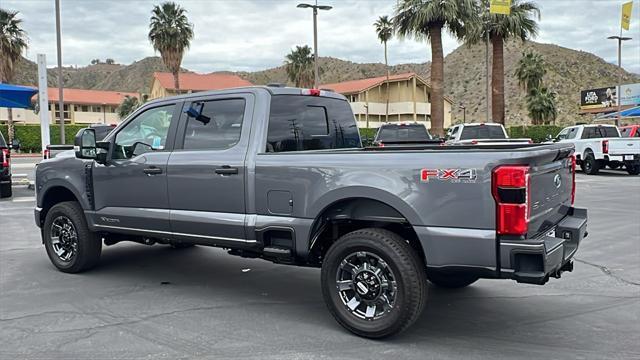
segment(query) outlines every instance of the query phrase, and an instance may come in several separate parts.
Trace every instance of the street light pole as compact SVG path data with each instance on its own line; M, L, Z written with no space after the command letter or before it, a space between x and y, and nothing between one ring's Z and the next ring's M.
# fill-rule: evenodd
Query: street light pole
M59 99L59 103L60 129L60 140L61 144L65 144L64 116L63 84L62 62L61 43L61 35L60 12L60 0L55 0L56 30L57 54L58 76ZM54 105L54 119L55 117L55 103Z
M104 103L102 103L103 117L103 124L106 124L106 104Z
M313 44L314 52L314 88L318 89L319 85L319 74L318 55L317 32L317 19L318 9L323 10L328 10L332 9L332 6L318 5L316 0L315 5L301 3L296 6L299 8L312 8L313 12L313 26L314 46Z
M463 124L466 123L466 107L464 105L460 105L459 108L463 110Z
M608 39L613 39L617 40L618 44L618 64L619 68L618 83L616 94L617 102L617 108L618 113L615 124L616 126L620 126L621 114L621 95L622 77L623 69L621 65L621 50L623 41L631 40L631 37L613 36L609 36Z

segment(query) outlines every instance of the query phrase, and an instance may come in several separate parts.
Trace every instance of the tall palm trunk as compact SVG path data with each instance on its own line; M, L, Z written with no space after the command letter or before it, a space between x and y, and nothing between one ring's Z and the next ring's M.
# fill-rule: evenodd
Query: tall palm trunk
M15 129L14 125L13 118L12 108L7 108L8 128L8 140L10 145L11 143L15 137Z
M443 84L444 80L443 53L442 42L442 26L434 26L429 28L432 57L431 70L431 86L432 90L431 103L431 127L432 133L440 136L444 136L443 126L444 124L444 99L443 94L444 88Z
M504 86L504 56L503 51L504 41L501 36L491 36L493 59L492 70L492 120L496 123L505 124L505 109Z
M389 86L390 70L388 65L387 48L387 43L385 40L384 45L385 66L386 68L386 103L385 118L385 122L389 122L389 100L390 96L389 91Z
M179 94L180 89L179 80L179 70L174 72L173 71L174 82L174 86L176 90L176 94Z

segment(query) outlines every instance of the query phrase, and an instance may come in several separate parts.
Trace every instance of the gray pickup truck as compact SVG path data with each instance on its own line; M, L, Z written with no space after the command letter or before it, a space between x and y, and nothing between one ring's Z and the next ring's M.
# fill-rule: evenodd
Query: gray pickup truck
M419 316L427 299L428 280L439 287L454 288L470 285L480 278L499 278L540 285L573 267L572 258L586 233L586 210L573 207L575 163L572 145L558 144L504 145L484 146L362 147L356 122L346 98L330 91L275 87L249 87L159 99L148 103L129 116L102 141L95 141L94 129L82 129L76 137L75 156L45 160L37 167L35 223L42 229L43 242L51 262L63 272L76 273L96 266L103 246L125 241L186 247L194 244L227 248L232 255L261 258L278 263L321 268L321 289L330 312L343 327L363 337L381 338L407 329Z

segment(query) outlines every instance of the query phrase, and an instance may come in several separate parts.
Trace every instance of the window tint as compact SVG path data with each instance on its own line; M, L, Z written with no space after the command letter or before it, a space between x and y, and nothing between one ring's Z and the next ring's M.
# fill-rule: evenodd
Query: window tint
M621 128L620 131L622 137L629 137L631 136L632 128L630 127L624 127L626 128Z
M169 127L173 116L174 104L150 109L140 114L117 133L115 140L115 145L113 159L126 159L151 151L164 150Z
M585 127L583 131L582 139L597 138L604 138L611 137L615 138L619 137L618 131L617 131L616 127L610 126L592 126L590 127Z
M213 149L220 150L230 148L236 144L240 139L245 106L245 99L226 99L224 100L218 100L192 103L187 113L187 127L184 140L184 149Z
M2 134L0 132L0 147L6 147L6 144Z
M423 142L431 139L431 137L423 125L384 125L379 130L376 141L383 142Z
M272 97L267 142L267 152L278 152L346 148L361 147L360 137L352 111L349 103L343 100L322 97L291 95L277 95Z
M565 128L557 135L557 139L559 140L563 140L568 138L568 134L570 129L569 128Z
M460 140L481 139L502 139L506 138L505 134L501 126L493 125L475 125L473 126L465 126L462 131L460 138Z
M567 136L567 139L572 139L576 138L577 134L578 133L577 128L574 127L569 129L569 132Z

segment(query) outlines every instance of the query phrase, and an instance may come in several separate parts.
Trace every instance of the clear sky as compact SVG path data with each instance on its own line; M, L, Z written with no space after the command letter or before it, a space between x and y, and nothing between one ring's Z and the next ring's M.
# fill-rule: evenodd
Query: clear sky
M188 12L188 17L194 25L195 37L183 60L183 67L200 72L229 70L236 71L253 71L282 65L284 55L294 46L313 43L312 10L295 8L300 1L280 0L177 0ZM161 1L133 0L62 0L63 64L82 66L89 64L92 58L113 58L119 63L127 64L155 54L147 38L151 7ZM621 4L629 0L537 0L541 9L540 34L534 41L555 44L596 54L609 62L617 63L617 46L615 40L607 40L606 36L619 34ZM380 15L391 15L397 0L321 0L321 4L333 5L333 9L319 13L319 56L330 56L357 62L384 62L382 47L377 39L372 24ZM46 53L49 65L56 65L54 0L0 0L0 8L19 11L30 40L27 57L34 61L37 53ZM408 39L402 40L395 39L389 43L389 63L394 64L430 61L429 44ZM634 0L631 29L623 34L634 38L623 46L623 66L630 71L640 74L640 0ZM459 44L447 35L444 40L445 55L454 50Z

